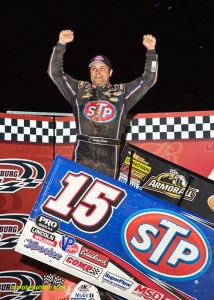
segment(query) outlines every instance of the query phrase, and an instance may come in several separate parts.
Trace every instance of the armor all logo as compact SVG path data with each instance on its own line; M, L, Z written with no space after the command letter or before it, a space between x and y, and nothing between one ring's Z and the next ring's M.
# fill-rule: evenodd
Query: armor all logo
M198 190L189 186L188 188L188 183L186 179L183 175L177 174L179 173L175 170L171 169L169 173L162 173L157 176L152 176L143 186L143 188L161 193L173 198L180 199L180 198L184 193L184 199L189 201L193 201L195 198L198 191Z

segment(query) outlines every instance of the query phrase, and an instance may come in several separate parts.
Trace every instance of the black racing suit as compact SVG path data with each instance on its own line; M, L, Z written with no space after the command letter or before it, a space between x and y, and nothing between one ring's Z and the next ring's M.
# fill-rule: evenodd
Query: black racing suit
M64 72L63 67L63 56L66 50L66 46L59 43L57 43L50 58L48 73L63 95L70 104L75 118L77 137L73 154L73 160L100 172L108 175L117 179L120 150L120 142L128 112L146 93L156 82L158 66L157 61L157 55L155 50L147 50L146 59L146 65L142 76L129 83L113 84L109 84L103 87L93 85L88 82L76 80Z

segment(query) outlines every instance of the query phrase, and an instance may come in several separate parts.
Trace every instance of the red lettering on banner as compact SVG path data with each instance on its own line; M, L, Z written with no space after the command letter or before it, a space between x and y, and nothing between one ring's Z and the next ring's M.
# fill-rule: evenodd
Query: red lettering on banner
M89 249L83 246L80 251L79 256L96 264L101 266L105 268L107 267L109 262L109 258L91 249Z
M163 299L164 295L160 293L159 293L156 291L145 286L139 285L135 288L134 292L138 292L140 294L145 297L146 296L148 296L149 298L146 297L146 299L151 299L159 300Z
M74 266L76 266L80 268L81 269L82 269L87 272L87 271L92 270L93 267L92 266L77 259L75 259L69 256L69 257L66 258L66 263L68 263Z
M49 240L48 239L43 237L36 234L33 234L33 238L37 240L45 243L51 246L56 247L57 243L57 241L53 241Z

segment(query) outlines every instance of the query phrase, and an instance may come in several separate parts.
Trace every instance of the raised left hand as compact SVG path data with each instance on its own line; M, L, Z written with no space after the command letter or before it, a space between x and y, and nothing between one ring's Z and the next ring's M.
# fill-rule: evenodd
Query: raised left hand
M155 49L156 43L156 39L153 35L147 34L148 35L144 35L143 38L143 45L149 50L151 50Z

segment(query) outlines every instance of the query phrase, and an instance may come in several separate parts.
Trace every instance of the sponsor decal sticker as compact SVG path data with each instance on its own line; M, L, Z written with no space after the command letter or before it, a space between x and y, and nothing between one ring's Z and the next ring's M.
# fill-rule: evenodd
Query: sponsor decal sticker
M133 283L130 281L126 279L122 278L119 276L109 272L106 272L103 277L103 281L104 281L112 285L116 286L121 289L125 290L129 289L132 285Z
M33 238L39 241L47 244L54 247L57 245L57 241L55 241L55 237L54 235L44 231L35 227L33 227L32 226L31 231L33 234Z
M71 255L68 255L65 259L63 263L68 266L82 272L87 273L87 274L92 276L96 278L98 278L102 272L102 269L89 263L82 260L78 258Z
M86 282L82 280L74 287L74 288L69 299L72 300L101 300L98 289L93 285L89 284Z
M58 253L52 248L47 248L43 246L42 246L36 241L31 240L33 239L27 239L27 244L23 244L25 245L23 246L29 249L32 250L36 251L35 250L47 256L57 260L61 260L59 259L63 256L62 255Z
M162 294L150 288L139 284L134 290L133 293L135 294L143 297L143 299L150 299L159 300L163 299L164 295L165 294ZM150 298L147 298L148 297Z
M157 176L152 176L143 186L143 188L157 192L161 193L173 198L180 199L181 196L185 193L184 199L189 201L193 201L195 198L198 191L197 189L191 188L190 185L186 191L187 185L188 184L184 176L183 175L179 175L176 170L171 169L169 173L162 173Z
M50 289L55 289L57 287L61 287L59 288L65 289L65 286L63 286L64 282L64 278L63 280L60 276L51 274L46 274L44 275L43 276L43 284L46 285L50 285L49 288Z
M183 216L167 210L150 209L148 210L138 211L138 212L129 217L123 226L122 235L122 241L127 254L136 265L141 269L156 277L173 281L182 281L191 280L200 276L207 270L211 262L211 247L206 237L200 229L193 223Z
M131 169L131 174L130 181L129 185L132 186L137 189L142 190L142 186L147 177L150 173L152 171L152 167L150 166L148 161L142 157L141 158L138 154L134 153L133 156L132 164ZM127 183L129 172L131 160L131 151L128 151L127 157L126 155L123 165L122 163L118 181L125 183Z
M147 175L151 172L151 168L146 161L142 161L144 160L135 154L133 157L132 166L134 168L140 171L141 171ZM124 163L129 166L130 164L130 157L127 156ZM140 160L141 159L141 162Z
M36 217L36 225L41 228L45 229L50 232L57 232L57 231L59 228L59 223L55 220L51 218L44 215L40 215Z
M116 118L117 114L117 111L115 106L111 103L107 101L101 100L97 101L93 101L86 103L85 107L83 109L83 113L86 118L86 119L97 122L98 123L107 123L112 121Z
M87 93L83 95L82 98L88 98L88 99L93 95L91 93Z
M79 247L77 243L76 242L75 238L74 238L70 236L62 236L62 240L59 243L59 245L63 251L74 254L78 252L79 251Z
M102 267L106 268L107 267L109 262L109 258L91 249L89 249L83 246L80 251L79 256L96 264L101 266Z
M157 65L156 67L157 63L156 61L152 61L151 68L151 72L156 72L156 71Z

